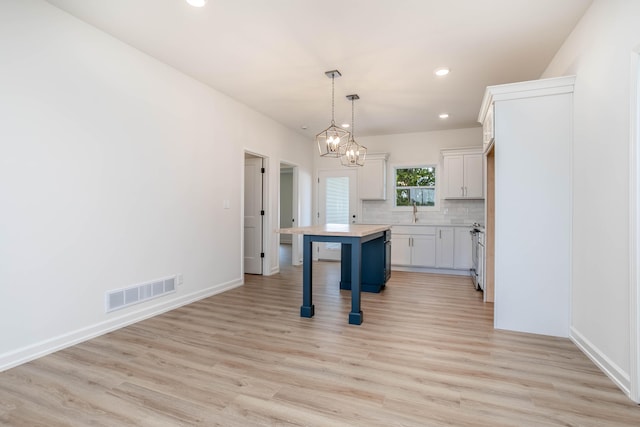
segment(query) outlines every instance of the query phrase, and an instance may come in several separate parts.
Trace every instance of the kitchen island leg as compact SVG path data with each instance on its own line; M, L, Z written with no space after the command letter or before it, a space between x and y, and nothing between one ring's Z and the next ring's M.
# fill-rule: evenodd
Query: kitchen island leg
M353 239L354 241L349 245L342 245L345 250L344 246L350 246L351 260L351 298L352 302L351 307L351 311L349 315L349 324L360 325L363 320L363 315L360 302L361 296L361 277L362 245L359 239Z
M314 306L312 303L312 263L313 243L310 236L305 235L303 239L303 304L300 310L300 316L309 318L314 316Z

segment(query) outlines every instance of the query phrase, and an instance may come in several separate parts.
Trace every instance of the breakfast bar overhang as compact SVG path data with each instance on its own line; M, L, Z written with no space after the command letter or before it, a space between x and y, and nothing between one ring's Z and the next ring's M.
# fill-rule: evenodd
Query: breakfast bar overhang
M390 237L390 225L349 224L326 224L314 226L279 229L278 233L303 235L303 301L300 311L301 317L314 317L314 306L312 300L312 256L313 242L327 242L340 243L342 247L342 283L348 283L351 290L351 311L349 315L349 324L360 325L363 320L363 314L361 308L361 298L363 271L363 261L363 253L376 259L370 262L377 265L382 273L373 280L374 292L378 292L388 277L388 252L385 245ZM371 249L363 251L364 245L371 241Z

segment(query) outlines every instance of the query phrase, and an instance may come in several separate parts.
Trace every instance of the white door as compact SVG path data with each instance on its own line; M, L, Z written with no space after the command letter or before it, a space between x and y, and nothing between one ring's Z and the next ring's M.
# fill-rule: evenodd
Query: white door
M263 159L258 157L247 157L245 160L244 179L245 183L244 194L244 272L251 274L262 274L262 260L261 256L262 250L262 199L263 195L262 176Z
M319 171L319 201L318 224L348 224L357 222L357 196L356 191L357 171L353 169L345 169L333 171ZM341 247L340 243L322 243L317 245L317 259L339 260Z

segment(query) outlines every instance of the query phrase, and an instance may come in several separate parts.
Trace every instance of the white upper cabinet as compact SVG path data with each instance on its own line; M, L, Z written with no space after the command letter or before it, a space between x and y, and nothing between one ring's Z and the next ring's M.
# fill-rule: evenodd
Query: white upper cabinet
M483 199L483 158L482 149L476 149L442 150L444 175L443 194L445 199Z
M487 109L483 122L482 121L483 127L483 149L485 152L494 140L494 115L493 111L494 111L493 105L489 105Z
M386 200L386 178L388 154L367 154L364 165L358 169L358 197L362 200Z

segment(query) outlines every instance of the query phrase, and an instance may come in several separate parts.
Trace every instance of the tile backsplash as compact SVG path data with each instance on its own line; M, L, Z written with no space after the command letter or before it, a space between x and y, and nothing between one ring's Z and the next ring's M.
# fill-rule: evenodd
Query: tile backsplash
M484 225L484 200L440 200L439 209L427 211L422 208L418 207L417 220L416 224L471 224L477 222ZM362 201L362 223L411 224L413 215L411 209L405 210L395 210L393 207L393 200L385 201Z

